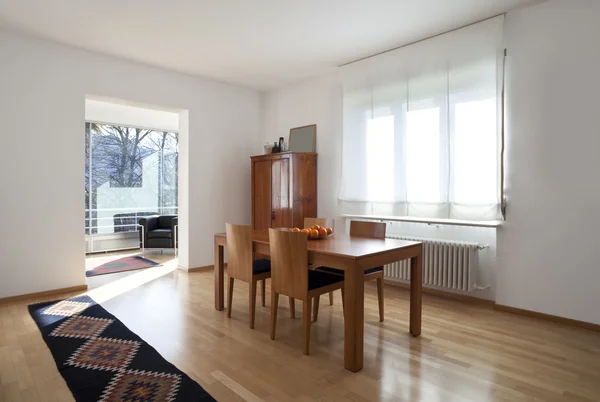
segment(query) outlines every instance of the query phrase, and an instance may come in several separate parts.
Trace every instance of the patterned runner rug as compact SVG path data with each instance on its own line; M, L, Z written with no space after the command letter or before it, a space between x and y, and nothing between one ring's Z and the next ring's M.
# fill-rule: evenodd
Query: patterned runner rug
M139 256L129 256L114 260L98 266L86 271L86 276L89 277L99 275L121 272L141 269L153 267L161 265L161 264Z
M87 295L64 300L30 305L29 310L53 356L60 372L77 401L133 401L137 402L180 401L216 401L201 386L166 360L152 347L130 330L120 321Z

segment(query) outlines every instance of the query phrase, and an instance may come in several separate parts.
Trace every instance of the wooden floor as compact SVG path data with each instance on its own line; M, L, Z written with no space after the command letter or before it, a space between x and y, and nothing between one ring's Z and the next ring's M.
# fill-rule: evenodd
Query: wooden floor
M285 300L281 301L276 341L271 341L268 336L269 308L257 306L256 329L248 329L248 292L246 286L235 286L232 319L213 308L213 272L185 273L176 269L176 259L161 257L165 265L121 276L87 292L135 332L156 348L163 356L197 381L219 401L572 401L600 401L600 333L570 327L425 295L423 310L423 332L421 338L413 338L408 332L408 292L388 285L385 290L386 319L382 324L378 320L376 290L372 284L366 284L364 369L356 375L343 369L343 322L339 291L333 307L322 298L319 319L312 329L311 356L302 356L301 311L291 320ZM0 305L0 401L73 401L36 326L28 314L26 305L43 299Z

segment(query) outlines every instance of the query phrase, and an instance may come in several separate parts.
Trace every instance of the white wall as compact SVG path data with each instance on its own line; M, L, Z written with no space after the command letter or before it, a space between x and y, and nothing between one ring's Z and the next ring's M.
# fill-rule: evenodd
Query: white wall
M85 118L87 121L116 124L144 128L149 128L174 132L178 132L179 128L179 115L177 112L146 108L125 103L121 100L105 100L101 98L96 98L88 96L85 102Z
M481 269L479 282L492 288L476 296L493 299L501 304L600 324L600 262L600 239L597 233L600 222L600 127L597 119L600 102L600 23L600 3L590 0L556 0L510 13L506 19L505 36L508 49L506 102L507 110L507 173L508 220L496 235L476 229L424 227L403 224L391 229L416 235L423 234L444 238L455 238L459 235L471 240L493 245L497 236L497 250L490 250ZM285 134L290 127L317 123L318 179L318 212L320 216L338 215L336 204L341 156L341 91L332 74L272 91L267 94L265 114L266 141Z
M328 217L337 216L337 198L341 175L342 115L342 92L333 75L329 75L315 79L301 82L297 84L267 93L265 101L265 129L263 135L263 143L276 141L280 137L289 138L289 132L291 128L312 124L317 124L317 139L316 150L318 154L317 165L317 195L318 201L317 210L319 216Z
M180 127L181 151L180 191L181 239L180 264L186 267L209 265L213 262L213 232L224 230L225 220L250 223L250 181L249 156L261 151L261 96L258 92L129 62L60 45L0 29L0 124L3 150L0 166L1 197L0 214L3 229L0 233L0 297L84 284L84 114L84 105L86 94L131 101L143 104L163 106L182 111L182 122L189 122L189 127Z
M508 221L498 233L499 262L497 303L600 324L600 238L597 233L600 222L600 128L598 121L600 102L600 23L600 2L589 0L558 0L509 14L506 23L506 39L509 55L507 62L507 175Z

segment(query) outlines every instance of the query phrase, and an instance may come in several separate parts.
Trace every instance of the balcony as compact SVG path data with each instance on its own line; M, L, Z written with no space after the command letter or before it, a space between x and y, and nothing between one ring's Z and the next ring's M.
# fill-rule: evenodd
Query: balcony
M140 247L137 222L141 218L154 215L178 215L178 207L154 207L111 208L93 209L85 209L85 225L86 253L92 253L123 250L134 249Z

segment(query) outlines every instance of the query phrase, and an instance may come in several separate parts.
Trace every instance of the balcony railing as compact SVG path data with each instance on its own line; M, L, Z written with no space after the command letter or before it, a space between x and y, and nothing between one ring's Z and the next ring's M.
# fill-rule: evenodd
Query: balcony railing
M177 215L178 211L178 207L172 206L170 207L143 207L121 208L109 208L85 209L85 235L103 235L124 232L138 232L138 222L140 218L156 215Z

